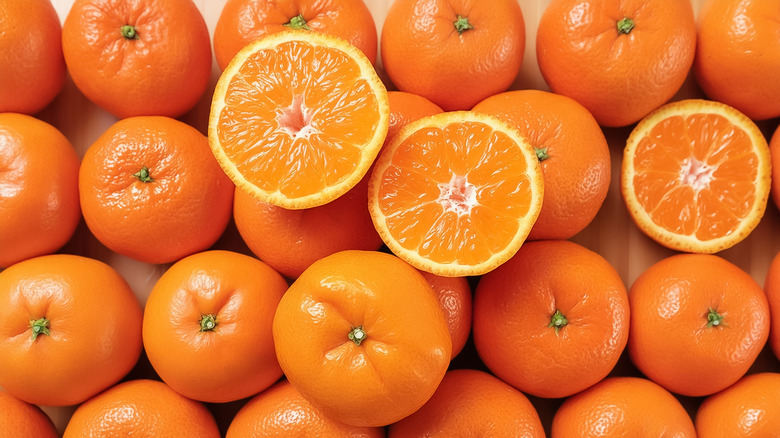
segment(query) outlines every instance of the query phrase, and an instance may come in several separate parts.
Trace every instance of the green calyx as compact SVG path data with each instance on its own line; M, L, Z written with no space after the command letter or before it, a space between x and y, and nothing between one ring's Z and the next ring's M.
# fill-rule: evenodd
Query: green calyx
M635 25L634 21L627 17L625 17L617 22L617 30L619 34L629 34Z
M348 334L348 339L354 342L358 346L365 340L367 336L365 332L362 328L362 326L357 326L352 329Z
M718 313L717 310L710 307L708 308L707 321L707 327L722 326L727 325L723 322L724 316Z
M134 26L130 25L123 25L120 29L123 37L127 39L139 39L139 36Z
M312 30L307 24L303 16L299 14L299 15L292 17L289 22L283 25L293 29L297 29Z
M457 14L457 18L453 24L457 32L461 35L464 31L469 30L474 28L469 22L467 18Z
M534 147L534 148L538 161L541 162L551 157L548 154L548 148L538 148Z
M202 332L211 331L215 329L218 323L217 320L216 315L212 314L202 315L200 322L200 331Z
M557 336L560 329L568 324L568 320L565 317L560 310L556 309L556 310L551 317L550 322L547 327L553 327Z
M43 317L36 320L30 320L30 326L32 331L32 335L31 337L34 342L40 334L45 335L50 335L50 331L49 328L50 322L47 318Z
M151 177L150 174L149 169L145 166L144 166L138 171L132 175L140 181L146 183L154 181Z

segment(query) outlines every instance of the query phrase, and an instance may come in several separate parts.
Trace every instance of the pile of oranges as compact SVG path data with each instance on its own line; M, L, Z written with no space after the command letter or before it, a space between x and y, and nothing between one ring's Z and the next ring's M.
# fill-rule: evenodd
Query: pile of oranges
M780 3L768 0L614 1L601 0L387 1L4 0L0 10L0 430L12 437L85 436L393 436L768 436L780 428L780 243L774 238L780 202L780 84Z

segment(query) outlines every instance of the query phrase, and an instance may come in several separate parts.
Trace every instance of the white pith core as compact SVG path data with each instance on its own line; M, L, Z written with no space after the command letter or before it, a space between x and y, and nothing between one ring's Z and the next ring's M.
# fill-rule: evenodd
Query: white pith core
M307 138L311 135L320 132L312 125L313 111L307 107L303 101L303 96L297 95L293 97L291 105L278 111L276 119L280 130L291 136L294 140L300 138Z
M708 188L714 172L716 168L698 160L693 157L684 160L681 170L681 177L683 184L691 186L695 191L699 191Z
M438 186L440 190L440 194L438 200L445 210L454 212L460 216L470 214L473 207L478 205L475 185L469 183L466 176L457 175L453 174L451 180L447 183L440 183Z

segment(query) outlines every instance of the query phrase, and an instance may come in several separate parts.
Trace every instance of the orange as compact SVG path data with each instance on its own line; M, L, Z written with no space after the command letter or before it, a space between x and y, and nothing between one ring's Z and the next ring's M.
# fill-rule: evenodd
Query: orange
M713 99L734 107L754 120L763 120L780 116L780 84L777 80L777 74L780 70L780 40L776 37L780 31L780 3L766 0L708 0L703 2L698 14L696 55L693 66L696 80L706 95Z
M329 438L380 438L386 436L381 428L351 426L339 423L324 415L310 403L287 381L283 380L249 400L233 418L227 431L227 438L273 437L286 438L304 438L308 437Z
M330 35L300 30L291 30L268 35L249 44L236 55L220 76L213 98L209 123L209 141L214 154L225 171L237 186L263 202L289 209L309 208L325 204L344 194L362 179L382 145L387 132L389 113L386 90L366 56L346 41Z
M412 122L424 117L429 116L443 112L441 108L426 98L416 94L400 91L388 91L388 97L390 113L388 132L384 143L383 148L387 146L392 139L399 133L402 128Z
M0 76L0 112L14 112L34 115L48 105L59 93L64 83L66 70L61 45L61 25L56 11L49 0L5 0L0 3Z
M765 372L745 376L733 385L718 393L707 397L701 404L696 413L695 422L698 438L731 437L767 437L776 436L780 428L780 400L777 396L780 391L780 373Z
M372 64L375 60L377 52L377 31L371 12L362 0L283 0L271 2L266 0L226 0L214 30L214 50L219 68L224 69L235 55L247 44L268 34L290 29L301 29L331 34L346 40L363 52Z
M505 264L482 277L476 288L474 307L474 342L480 358L495 375L522 391L539 397L556 398L565 397L584 390L606 377L615 366L626 345L629 334L629 305L625 287L616 270L600 255L573 242L562 240L528 242Z
M780 252L772 260L766 275L764 285L764 290L767 298L770 311L770 316L780 315ZM770 332L768 342L775 356L780 358L780 317L771 317L769 322L770 324Z
M697 436L692 420L680 402L670 393L660 386L646 379L635 377L612 377L603 380L594 386L565 400L553 417L550 438L589 437L660 437L693 438Z
M0 385L12 395L30 403L51 406L65 406L80 403L119 381L133 368L141 353L141 307L126 281L109 265L93 259L72 255L48 255L22 261L0 272L0 358Z
M696 33L693 9L690 1L640 0L551 0L540 19L536 39L537 58L542 76L552 91L572 98L587 108L602 126L624 126L632 124L671 99L682 86L692 65L695 53Z
M446 372L451 355L451 342L446 323L436 297L423 276L409 265L391 254L368 251L342 251L319 260L307 268L285 293L277 309L273 324L274 341L279 362L290 383L311 403L329 417L340 422L357 426L382 426L395 422L419 409L432 395Z
M424 271L419 271L428 282L437 297L445 318L452 341L452 359L461 352L467 341L471 331L472 311L472 295L470 286L466 277L448 277L435 275Z
M131 380L117 385L85 402L76 409L64 432L63 438L123 436L158 437L184 436L194 438L219 438L220 434L214 418L204 405L180 395L161 382L150 380Z
M0 390L0 429L3 433L16 438L57 438L60 436L49 418L39 407L27 403L16 398L4 391Z
M233 185L224 174L210 152L206 137L194 128L172 118L151 116L124 119L115 123L96 140L85 153L79 173L79 190L84 219L90 230L99 241L113 251L147 263L170 263L190 254L207 249L216 242L225 229L231 215Z
M395 0L389 7L383 24L380 42L380 50L383 66L393 84L400 90L423 96L447 111L470 109L474 104L491 95L508 89L520 71L525 47L525 28L522 12L517 0L494 0L490 2L475 0Z
M774 203L777 208L780 208L780 126L777 127L772 135L769 143L771 163L771 177L770 179L771 183L770 194Z
M280 274L261 261L239 253L216 250L201 252L187 257L172 265L155 284L146 302L143 321L143 340L146 353L157 374L173 389L186 397L202 401L221 403L252 396L269 387L282 376L282 372L276 359L271 328L276 307L288 286Z
M21 114L3 113L0 117L0 186L0 246L0 269L25 259L54 252L61 248L72 236L81 217L78 190L78 177L79 159L69 140L54 127L33 117Z
M544 188L541 168L533 148L519 131L495 117L466 111L444 113L422 118L404 127L391 141L377 160L369 182L369 210L377 230L391 251L417 268L437 275L454 276L480 275L490 271L510 258L523 243L540 211Z
M630 289L629 296L631 315L628 349L633 362L644 375L675 393L688 396L705 396L724 389L738 380L747 372L766 343L769 331L769 309L764 292L752 277L735 265L717 256L704 254L679 254L664 259L652 265L637 278Z
M771 169L770 154L766 141L758 127L748 118L734 109L718 102L693 99L668 104L651 113L632 130L625 147L621 172L621 192L632 219L643 232L659 243L673 250L702 253L714 253L730 247L745 239L757 225L764 214L770 190Z
M191 0L75 0L64 22L62 30L62 48L68 71L79 90L91 101L119 118L146 115L177 117L191 109L206 91L211 74L211 50L209 32L204 19L197 7Z
M494 95L478 103L472 110L496 116L516 127L524 134L532 145L541 164L545 182L545 192L541 211L528 236L528 240L551 239L569 239L584 229L594 219L605 199L610 185L611 171L609 147L600 127L588 110L574 100L560 95L538 90L517 90Z

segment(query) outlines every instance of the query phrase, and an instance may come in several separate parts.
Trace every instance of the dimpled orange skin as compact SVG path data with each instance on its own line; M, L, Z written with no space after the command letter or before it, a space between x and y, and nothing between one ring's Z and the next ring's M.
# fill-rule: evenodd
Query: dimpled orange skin
M61 27L59 18L50 0L3 0L0 4L0 79L0 112L14 112L28 114L35 114L49 104L59 93L64 83L66 70L61 45Z
M282 373L275 356L271 327L276 306L287 288L287 284L280 274L264 263L250 256L228 251L214 250L201 252L182 259L169 268L156 283L145 305L143 325L144 346L148 357L155 370L166 383L179 393L195 400L219 403L232 401L254 395L267 388L280 378ZM214 324L213 328L202 328L210 320L203 318L210 315Z
M715 255L701 254L679 254L663 259L651 266L636 279L630 290L631 321L628 348L632 361L644 375L675 393L688 396L705 396L724 389L738 380L747 372L766 343L770 328L769 307L764 292L752 277L735 265ZM709 324L711 313L715 319L722 317L716 325Z
M49 406L64 406L78 404L119 381L134 367L141 353L141 307L126 281L110 266L97 260L75 255L56 254L38 257L15 264L0 273L0 357L0 385L11 394L30 403ZM47 318L49 334L41 333L33 340L31 322Z
M29 404L14 397L4 391L0 390L0 430L9 437L22 438L56 438L60 436L49 418L39 407Z
M644 378L632 377L611 377L603 380L592 387L565 400L553 417L550 438L593 437L656 437L697 438L693 422L685 409L675 397L662 387Z
M54 127L31 116L12 113L0 114L0 188L0 269L25 259L54 252L61 248L72 236L81 218L78 190L78 171L80 163L76 152L65 136Z
M472 293L467 277L446 277L433 274L423 271L419 271L428 282L438 298L440 306L443 312L452 339L452 359L461 352L467 341L471 331L472 309Z
M780 374L772 372L764 372L745 376L733 385L722 391L706 398L700 405L696 413L695 424L699 438L734 437L775 437L780 429Z
M763 120L780 116L780 83L777 79L780 68L780 3L772 0L708 0L703 2L698 14L697 32L697 46L693 69L697 83L708 97L736 108L754 120Z
M442 108L437 105L426 98L416 94L399 91L388 91L388 97L390 109L390 117L388 131L383 147L384 148L397 133L406 125L421 118L443 112Z
M768 302L770 311L770 325L769 344L775 356L780 359L780 317L771 317L773 315L780 315L780 252L773 259L769 267L764 284L764 289Z
M544 437L545 433L537 412L527 397L519 391L495 377L482 371L467 369L457 369L447 373L430 401L413 414L388 427L388 438L427 438L465 436L521 437L525 438Z
M273 325L273 330L277 356L286 377L301 394L327 416L344 423L359 426L382 426L395 422L417 410L430 398L446 372L451 355L451 341L445 320L436 297L424 278L417 270L393 255L369 251L343 251L316 261L291 285L278 306ZM352 340L358 332L362 340L359 344Z
M132 380L118 384L84 403L77 408L64 431L63 438L98 437L127 437L132 436L151 437L219 438L220 434L216 423L212 415L204 405L180 395L162 382L150 380Z
M383 428L375 428L351 426L339 423L325 416L302 396L288 381L283 380L249 400L235 416L231 422L227 431L226 438L266 437L291 438L305 438L309 437L328 438L380 438L385 436Z
M363 52L371 63L375 63L377 51L377 35L376 26L370 11L362 0L279 0L275 1L261 0L227 0L221 12L214 31L214 52L220 69L224 69L236 53L251 41L258 39L267 34L291 29L288 25L292 18L300 15L311 30L331 34L346 40Z
M520 71L525 47L525 27L522 12L517 0L496 0L489 2L478 0L395 0L387 11L380 40L380 52L384 68L397 89L425 97L446 111L467 110L488 96L508 89ZM463 16L473 28L458 32L453 24Z

